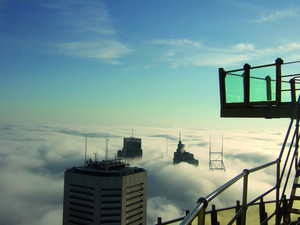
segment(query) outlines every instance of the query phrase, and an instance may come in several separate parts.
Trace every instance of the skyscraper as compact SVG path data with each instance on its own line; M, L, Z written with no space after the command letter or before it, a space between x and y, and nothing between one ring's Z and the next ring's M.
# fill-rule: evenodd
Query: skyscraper
M135 167L128 167L123 163L119 161L103 161L101 162L89 160L84 167L74 167L65 171L64 197L63 218L63 225L96 224L107 224L112 225L146 224L146 211L147 189L147 173L144 169Z
M181 135L180 133L178 145L176 152L174 152L173 164L177 164L181 162L186 162L193 165L198 166L198 160L194 158L194 155L192 153L186 152L184 143L183 145L181 139Z
M123 145L123 149L118 151L117 154L118 157L121 158L140 158L142 157L141 140L142 139L138 138L131 137L129 138L124 138Z

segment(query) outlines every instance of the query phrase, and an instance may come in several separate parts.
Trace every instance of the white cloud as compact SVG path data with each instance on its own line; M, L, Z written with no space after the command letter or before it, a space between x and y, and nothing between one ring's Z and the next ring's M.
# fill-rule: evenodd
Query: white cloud
M150 64L152 65L147 65L143 67L146 69L150 69L154 68L158 66L157 64Z
M170 51L166 53L166 57L167 56L171 57L175 55L176 54L172 51Z
M41 2L32 5L36 13L34 18L39 28L33 30L32 26L27 25L32 23L31 16L25 14L30 12L24 10L23 18L27 26L22 28L31 36L30 40L23 39L19 42L22 43L23 49L34 49L38 51L44 51L47 53L88 58L95 58L112 65L121 64L120 59L133 51L133 49L118 39L118 28L115 26L113 18L110 17L108 10L104 1L90 0L85 1L67 0L59 1L55 0L47 3ZM1 0L0 1L0 20L1 16ZM40 35L45 32L48 35ZM13 39L17 40L19 38L15 37Z
M113 26L113 22L108 13L106 5L101 1L88 0L83 2L71 0L72 1L54 1L50 3L42 3L43 7L54 12L54 13L62 18L58 23L66 28L68 32L78 32L77 35L92 33L97 33L98 35L113 34L117 33Z
M172 219L177 218L181 215L183 216L183 212L177 207L173 204L173 202L168 199L164 197L158 196L150 198L149 198L147 202L148 219L147 224L156 224L157 222L157 218L159 217L163 218L164 221Z
M277 48L282 51L288 52L289 51L293 51L299 49L300 49L300 41L299 43L295 42L290 42L286 43L282 45L281 45Z
M112 40L101 40L97 42L76 42L62 43L56 44L57 49L57 53L61 53L62 54L82 57L91 58L101 59L111 64L117 64L121 63L116 59L118 59L129 53L133 51L133 49L128 48L128 47L120 42Z
M114 35L117 32L113 26L113 22L108 13L106 6L103 2L89 0L88 2L72 1L63 2L65 3L54 8L56 9L59 7L61 14L64 19L62 22L63 26L66 27L66 31L73 34L81 40L77 41L62 42L55 44L56 48L55 53L65 55L89 58L94 58L99 59L106 63L114 65L120 64L119 59L132 52L134 50L125 44L117 40ZM92 42L90 37L94 37ZM52 5L46 7L53 7L53 3ZM77 39L73 37L74 40Z
M233 49L239 52L244 51L252 51L256 48L255 47L253 44L247 43L240 43L235 45L234 44Z
M291 56L294 55L293 59L300 48L300 42L288 42L286 41L277 45L273 45L261 48L252 43L239 43L226 47L218 48L207 46L201 44L201 48L196 48L191 44L190 45L184 44L175 45L176 40L170 39L172 40L160 40L149 42L150 44L155 45L165 45L165 46L161 55L161 60L169 64L173 68L193 66L216 66L220 67L237 65L240 66L240 64L254 60L259 60L268 57L273 57L270 59L274 59L278 57L285 57L285 60L290 60ZM186 39L181 43L200 43L198 42ZM179 44L182 41L177 41Z
M109 64L115 65L120 64L119 59L132 52L134 50L118 40L114 36L116 31L112 24L113 22L109 15L105 4L99 1L89 0L88 2L70 1L65 2L61 8L61 13L65 19L62 23L66 26L67 31L73 33L79 37L80 41L62 42L56 44L57 49L56 53L60 54L80 57L100 59ZM90 41L90 36L95 37L94 41Z
M228 48L215 48L202 45L200 42L187 39L172 39L168 40L164 39L165 40L158 40L149 42L150 44L155 45L165 45L165 52L162 57L162 60L165 61L171 65L171 68L185 67L190 66L220 66L236 64L242 62L251 58L250 56L255 49L254 45L250 43L239 43ZM168 49L170 45L171 49Z
M289 8L291 9L287 9L273 12L268 14L264 13L256 20L254 20L254 22L259 23L269 22L273 22L278 20L297 16L299 10L294 8Z
M244 130L226 131L199 129L176 128L134 127L136 135L142 138L143 161L130 162L132 166L140 166L148 170L148 223L153 224L158 217L162 217L163 221L184 215L185 210L191 210L199 197L204 197L239 173L245 168L251 168L276 159L278 155L284 132L279 131L275 133L271 130L258 130L250 131ZM0 139L2 146L0 150L0 176L1 180L0 187L0 210L1 224L6 225L11 224L20 225L37 224L42 225L55 224L62 220L63 173L65 169L74 166L78 166L82 163L84 152L84 136L89 134L88 145L88 156L93 158L93 152L97 150L100 158L104 157L105 147L105 136L109 133L109 156L114 156L115 151L122 147L122 137L127 137L131 132L132 127L100 126L78 127L16 126L0 125ZM221 131L224 137L224 148L226 172L208 172L208 146L210 133L212 133L212 149L216 151L221 148ZM274 185L274 171L267 171L255 176L249 176L249 200L253 199L259 193ZM172 164L173 153L177 147L179 130L182 134L182 141L186 146L186 150L194 154L199 161L199 168L185 163L177 165ZM234 204L241 195L241 185L237 185L212 202L219 208Z
M168 45L175 46L180 48L181 47L192 47L201 48L202 46L203 45L199 42L193 41L189 39L164 39L160 40L154 40L148 43L155 44Z

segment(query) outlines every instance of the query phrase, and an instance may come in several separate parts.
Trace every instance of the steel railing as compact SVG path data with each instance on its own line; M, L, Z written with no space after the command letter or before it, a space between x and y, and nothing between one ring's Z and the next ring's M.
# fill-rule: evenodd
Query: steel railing
M294 114L291 119L280 153L278 159L269 163L250 169L246 169L226 183L205 197L199 198L195 207L191 210L189 214L185 216L180 224L181 225L186 225L191 224L197 217L198 225L205 225L205 217L206 209L211 201L237 182L243 179L243 183L242 204L240 208L234 216L227 224L232 224L239 218L240 224L242 225L246 224L247 208L274 191L276 196L275 203L275 211L260 224L264 224L275 216L275 224L279 225L284 216L281 212L286 212L287 210L283 210L282 208L286 199L285 194L294 162L296 165L298 161L299 125L298 111L299 109L300 95L295 106ZM248 194L248 179L249 175L258 171L271 167L272 166L276 166L276 185L250 202L247 202ZM285 152L292 129L295 122L295 129L293 133L288 151L283 165L282 164L282 158ZM285 177L284 187L280 195L280 188ZM159 223L162 224L171 224L169 223ZM293 146L295 147L292 153Z
M280 222L283 216L280 212L285 198L285 193L288 183L294 161L297 165L298 148L299 138L299 125L298 112L299 106L300 96L299 96L297 104L295 104L295 109L294 114L291 120L283 143L278 159L272 162L247 170L247 169L205 197L199 198L195 207L191 211L183 220L180 224L183 225L187 224L191 224L196 217L198 220L198 225L205 225L205 211L210 201L217 197L224 191L229 188L239 180L243 179L243 185L242 204L240 210L236 214L229 222L228 224L232 224L238 219L236 218L241 218L241 225L247 224L246 223L247 208L252 205L260 199L265 196L276 190L276 198L275 202L276 206L275 212L264 221L261 223L263 224L274 216L276 216L276 224L280 224ZM248 176L253 173L264 169L276 165L276 182L275 186L268 190L263 194L258 197L251 202L247 203L248 188ZM295 121L296 121L295 131L294 131L289 149L283 166L282 171L280 171L282 158L285 151L292 128ZM283 190L280 197L280 189L282 182L284 178L285 172L287 172L286 178ZM290 163L289 169L286 171L288 165L289 159L291 155L293 145L295 148Z
M228 224L232 224L237 220L237 224L246 225L247 211L248 207L255 204L264 197L275 192L275 211L266 218L260 221L260 224L267 224L268 221L275 216L275 224L279 225L281 220L286 221L285 217L289 217L287 211L290 204L287 204L286 194L294 163L296 169L298 162L299 128L299 110L300 94L297 102L296 100L296 90L294 83L296 83L299 74L294 74L282 75L281 65L288 64L300 63L300 61L285 63L279 57L274 64L262 65L264 66L251 67L247 64L241 69L229 71L224 71L221 67L220 72L220 82L221 110L226 106L234 107L241 104L245 105L246 102L248 106L255 105L259 105L259 102L249 102L249 79L261 79L258 77L250 77L250 69L256 69L275 66L276 68L276 100L268 102L264 101L260 104L265 105L271 105L275 103L284 106L284 102L281 102L281 94L284 91L281 87L281 83L291 83L291 88L287 91L291 91L291 100L290 105L294 108L288 113L292 113L291 120L289 125L278 157L275 161L250 169L246 169L226 183L205 197L199 198L195 206L188 215L180 218L180 220L176 219L164 222L161 222L161 217L158 224L172 224L173 222L182 220L181 225L190 224L197 219L197 225L205 225L205 218L206 210L211 201L220 195L226 190L233 186L238 181L243 180L242 195L242 204ZM271 167L275 167L276 171L276 181L275 185L264 193L248 203L248 181L249 175ZM236 103L226 103L225 84L225 74L236 76L242 76L244 80L244 101ZM293 77L293 79L289 81L281 80L286 77ZM234 74L237 72L243 72L243 74Z

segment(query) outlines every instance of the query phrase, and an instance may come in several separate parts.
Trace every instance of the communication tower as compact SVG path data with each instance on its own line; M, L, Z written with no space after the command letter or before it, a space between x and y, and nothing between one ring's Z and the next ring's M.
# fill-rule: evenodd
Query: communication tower
M106 145L105 156L105 160L108 160L108 143L109 139L107 137L106 139Z
M216 170L221 170L225 171L225 166L223 160L223 155L224 157L223 150L223 134L222 137L222 144L221 151L216 152L211 150L211 134L210 136L209 153L209 170L213 171Z

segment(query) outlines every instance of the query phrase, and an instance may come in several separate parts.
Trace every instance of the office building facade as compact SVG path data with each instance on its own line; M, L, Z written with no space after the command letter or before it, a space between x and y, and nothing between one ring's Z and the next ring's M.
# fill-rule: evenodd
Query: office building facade
M143 169L135 167L126 167L124 163L114 161L90 162L84 167L74 167L65 171L64 202L63 225L96 224L118 225L122 224L131 225L146 224L147 179L147 172Z
M128 138L124 138L123 145L123 149L118 151L117 154L118 158L142 158L142 157L141 138L138 138L130 137Z

